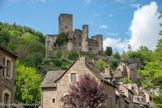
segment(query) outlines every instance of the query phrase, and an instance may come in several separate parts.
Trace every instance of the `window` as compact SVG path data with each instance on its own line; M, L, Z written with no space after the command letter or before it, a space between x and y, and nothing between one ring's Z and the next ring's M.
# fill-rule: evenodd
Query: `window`
M3 108L8 108L8 106L7 106L9 103L9 94L5 93L4 96L4 101L5 107Z
M81 42L79 42L79 46L81 46Z
M76 73L71 73L71 82L76 82Z
M52 101L52 103L55 103L55 98L53 98Z
M8 59L7 61L7 65L6 76L9 77L10 76L11 64L11 63Z
M69 27L65 26L65 30L66 29Z

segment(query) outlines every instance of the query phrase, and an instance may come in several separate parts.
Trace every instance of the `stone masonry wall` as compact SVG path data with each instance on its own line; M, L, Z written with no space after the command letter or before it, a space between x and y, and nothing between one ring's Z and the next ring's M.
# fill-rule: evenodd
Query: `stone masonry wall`
M0 103L3 102L4 98L4 93L8 93L10 96L9 95L10 103L14 103L14 99L15 87L15 83L16 67L16 59L11 55L3 50L0 49L0 64L1 64L5 65L4 64L5 57L13 63L13 67L12 70L8 70L11 72L9 73L12 73L12 77L11 74L9 76L4 76L4 69L0 69ZM1 108L2 108L1 104L0 107ZM9 107L12 108L14 107Z

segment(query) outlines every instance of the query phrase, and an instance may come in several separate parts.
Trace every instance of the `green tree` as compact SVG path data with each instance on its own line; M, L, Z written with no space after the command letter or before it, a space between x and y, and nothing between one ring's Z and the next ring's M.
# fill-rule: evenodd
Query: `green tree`
M149 62L145 65L143 70L139 70L139 72L141 76L141 82L145 89L149 90L150 89L159 89L159 91L161 94L162 90L162 83L161 85L162 81L162 41L161 41L162 39L161 39L158 41L157 48L151 56L150 55L151 61ZM162 95L160 94L158 95L160 96L154 96L155 100L155 104L157 108L161 108L162 106Z
M151 61L152 51L150 50L145 46L141 46L137 51L132 52L128 54L129 58L129 59L138 58L141 60L143 66L144 66L149 62Z
M128 54L123 51L121 55L121 60L125 61L128 60Z
M26 67L23 65L18 62L20 61L17 61L16 64L16 84L15 101L17 103L21 103L19 102L33 104L33 103L36 104L40 104L41 98L41 92L40 85L42 80L40 76L37 74L35 69L30 67ZM25 108L33 108L33 106L29 107L31 106L25 106ZM23 89L22 84L23 82L25 85L25 86Z
M106 47L106 49L105 53L107 56L111 56L112 54L112 47Z
M10 40L10 35L8 31L9 30L3 30L1 31L0 32L0 45L5 46L3 47L7 47L7 45Z
M113 57L120 60L120 54L118 52L114 52L116 53L112 55Z
M56 42L59 46L67 43L67 37L65 33L63 32L61 33L57 36Z
M104 72L105 71L105 67L106 65L104 61L102 60L98 60L96 64L95 63L95 67L101 72Z

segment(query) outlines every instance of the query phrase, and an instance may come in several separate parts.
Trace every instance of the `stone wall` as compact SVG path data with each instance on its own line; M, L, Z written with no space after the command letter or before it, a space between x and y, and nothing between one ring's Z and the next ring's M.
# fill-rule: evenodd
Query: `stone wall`
M5 65L5 58L8 61L7 64L9 75L4 74L5 68L0 69L0 103L4 102L4 95L6 92L9 96L9 101L7 102L12 103L14 103L15 86L15 82L16 68L16 58L10 54L5 51L1 49L0 50L0 64ZM2 108L1 104L0 107L1 108ZM14 107L9 107L12 108ZM7 72L7 69L6 70Z

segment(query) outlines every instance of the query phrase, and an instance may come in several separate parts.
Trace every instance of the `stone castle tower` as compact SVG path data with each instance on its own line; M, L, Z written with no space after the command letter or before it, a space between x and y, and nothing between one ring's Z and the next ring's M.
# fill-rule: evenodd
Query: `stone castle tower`
M61 14L59 17L59 26L58 24L59 28L59 33L63 32L67 33L69 31L73 31L73 16L70 14Z
M57 33L56 35L47 35L46 38L46 43L45 41L46 47L46 54L47 56L51 55L57 51L58 50L67 50L71 51L73 50L77 52L84 51L82 52L93 53L98 54L103 52L103 37L104 36L100 35L91 36L91 38L88 38L88 25L84 25L82 26L82 30L78 29L75 29L73 32L73 15L71 14L61 14L59 17L59 22L58 29L59 27L58 33L65 32L67 36L67 43L66 45L58 46L56 42L57 37Z

